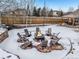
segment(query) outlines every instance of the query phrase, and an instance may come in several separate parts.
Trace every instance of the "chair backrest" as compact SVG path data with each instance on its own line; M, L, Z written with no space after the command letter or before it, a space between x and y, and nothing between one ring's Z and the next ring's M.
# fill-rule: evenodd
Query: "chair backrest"
M29 34L29 33L27 29L24 29L24 31L28 36Z
M39 32L40 31L39 27L36 27L36 32Z
M50 33L51 35L52 29L50 28L48 28L48 33Z
M56 36L57 36L61 33L59 31L59 34L58 32Z
M52 39L50 42L50 46L51 46L56 43L53 43Z
M21 38L22 38L20 34L21 33L17 33L18 37Z

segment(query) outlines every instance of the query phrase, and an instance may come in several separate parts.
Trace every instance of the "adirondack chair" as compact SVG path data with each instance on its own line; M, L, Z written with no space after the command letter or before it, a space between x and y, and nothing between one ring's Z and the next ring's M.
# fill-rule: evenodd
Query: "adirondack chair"
M18 42L22 43L28 41L28 39L26 39L26 38L21 36L20 33L17 33L17 34L19 38L17 41Z
M27 42L26 42L20 46L20 48L25 49L29 49L33 47L32 43L33 42L29 41Z
M53 35L51 35L51 39L55 38L53 37L59 37L57 36L61 33L59 32L60 33L55 34L57 33L53 33Z
M50 42L50 46L58 44L58 41L62 38L58 38L57 36L54 36L52 40Z
M51 45L49 46L51 49L52 50L62 50L63 48L63 46L59 43L57 42L62 38L59 38L55 37L55 38L51 40L49 44Z
M25 37L30 37L31 36L31 32L30 32L26 29L24 29L25 35Z
M51 31L52 33L52 29L50 28L48 28L46 35L49 36L53 35L52 34Z

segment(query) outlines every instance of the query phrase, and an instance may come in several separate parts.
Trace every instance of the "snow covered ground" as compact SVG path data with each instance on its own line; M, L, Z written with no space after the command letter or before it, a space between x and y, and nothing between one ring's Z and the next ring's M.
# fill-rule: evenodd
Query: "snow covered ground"
M1 49L0 50L0 59L20 59L18 57L8 52Z
M4 42L0 44L0 48L4 49L12 53L19 55L21 59L79 59L79 32L75 32L73 28L68 28L55 25L52 25L48 26L43 26L45 27L41 26L40 29L41 29L43 34L45 34L45 33L48 28L52 28L52 33L59 33L60 31L59 37L62 37L62 39L58 42L63 45L64 49L62 50L55 50L49 53L42 53L38 51L34 48L27 50L22 50L19 46L22 44L18 43L17 42L18 36L17 35L18 31L19 33L23 33L24 32L24 28L22 29L16 29L9 31L9 38L7 38ZM31 41L33 41L34 44L35 42L33 40L36 27L31 27L27 28L27 29L32 32L32 37L28 39ZM70 39L71 40L73 44L73 50L74 48L73 53L74 54L71 53L66 56L66 55L69 51L71 46L69 40ZM48 39L47 37L46 39Z

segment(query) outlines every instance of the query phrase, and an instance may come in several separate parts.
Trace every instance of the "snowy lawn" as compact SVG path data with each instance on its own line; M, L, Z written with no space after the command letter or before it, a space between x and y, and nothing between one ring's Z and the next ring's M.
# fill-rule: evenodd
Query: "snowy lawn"
M1 49L0 50L0 59L20 59L15 55L10 53Z
M79 43L78 45L79 41L79 33L74 31L74 29L72 28L68 28L55 25L50 25L52 26L46 26L42 27L41 25L40 29L41 29L43 34L45 34L45 33L48 28L52 28L52 33L59 33L60 31L59 37L62 37L62 39L58 42L63 45L64 49L62 50L55 50L49 53L42 53L38 51L34 48L27 50L22 50L19 46L22 44L18 43L17 42L18 36L17 35L18 31L19 33L23 33L24 32L24 28L22 29L16 29L9 31L9 38L7 38L4 42L0 44L0 48L4 49L12 53L19 55L21 59L79 59ZM36 27L31 27L27 28L27 29L32 32L32 37L29 38L29 39L31 42L32 40L34 44L36 43L33 41L35 30L36 30ZM69 39L72 41L74 50L73 49L73 54L70 53L70 54L66 56L67 52L68 53L70 49L70 44ZM48 39L47 37L46 39Z

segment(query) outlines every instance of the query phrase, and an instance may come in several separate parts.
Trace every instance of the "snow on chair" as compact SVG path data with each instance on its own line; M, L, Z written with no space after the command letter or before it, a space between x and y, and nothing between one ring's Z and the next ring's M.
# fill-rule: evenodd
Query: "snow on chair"
M26 42L27 41L29 40L25 37L23 37L19 34L21 33L17 33L17 34L19 38L17 41L17 42L22 43Z

